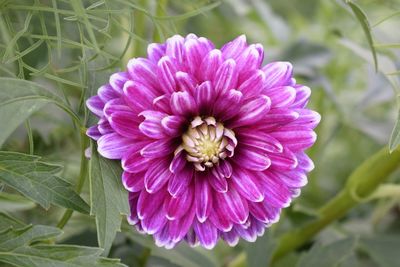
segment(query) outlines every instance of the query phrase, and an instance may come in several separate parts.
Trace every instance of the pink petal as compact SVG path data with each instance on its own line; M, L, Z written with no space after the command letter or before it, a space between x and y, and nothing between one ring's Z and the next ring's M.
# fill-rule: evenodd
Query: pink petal
M103 113L104 103L99 96L95 95L97 96L93 96L88 99L87 98L86 105L89 110L99 117L103 116Z
M101 100L105 103L111 100L119 97L121 95L115 91L109 84L105 85L104 85L99 88L97 93Z
M296 91L293 87L287 86L282 86L280 87L275 87L264 91L264 93L268 95L270 97L271 101L271 106L280 108L281 107L286 107L292 104L294 101L296 97Z
M268 155L271 161L271 166L274 168L281 170L291 170L297 167L298 165L298 161L295 154L287 148L285 146L284 149L281 153L271 153Z
M207 81L201 84L196 88L195 93L195 100L197 104L199 112L205 113L210 112L216 97L215 92L211 84L211 82Z
M171 113L170 102L170 95L164 94L153 99L153 104L154 110L156 110L164 113L169 114Z
M321 119L321 115L318 113L314 111L306 109L295 109L295 110L299 115L299 117L289 125L301 125L310 129L314 129L319 123Z
M253 176L248 172L239 168L236 168L235 171L232 176L232 183L233 185L239 193L240 195L252 202L259 202L263 201L264 197L263 193L260 191L260 187L256 179L258 179L257 178Z
M145 117L145 119L139 126L140 131L145 135L151 138L157 139L161 139L166 137L166 135L163 130L163 128L161 124L161 120L166 116L166 114L161 112L148 110L138 114Z
M169 179L168 187L168 191L172 197L177 197L183 194L183 193L191 183L194 173L192 166L187 166L179 172L174 174L170 180Z
M224 121L229 119L237 115L238 111L238 107L240 107L242 102L243 96L243 95L240 91L233 89L231 89L223 95L219 97L214 106L214 113L220 120Z
M122 182L126 190L127 190L131 192L139 192L143 190L144 188L144 173L131 173L124 171L122 175Z
M215 198L213 200L213 209L212 209L208 218L218 230L225 232L231 231L233 224L231 220L230 219L221 208L219 204Z
M169 234L174 242L178 242L182 240L189 231L192 225L192 223L195 217L195 209L193 204L190 209L186 212L185 216L183 216L179 219L167 222L169 223Z
M213 83L215 91L219 94L223 94L231 89L232 89L236 88L238 79L238 73L236 69L236 62L232 59L228 59L219 67L216 73Z
M141 226L142 224L143 229L147 234L151 235L162 230L164 226L167 222L166 214L164 209L162 208L161 208L157 210L152 214L143 218L141 221Z
M244 35L242 35L229 42L222 47L221 50L223 54L223 57L226 59L232 58L235 59L239 57L247 47L246 36Z
M136 139L141 136L141 133L138 128L139 125L137 119L137 115L131 112L121 111L116 111L118 112L113 112L109 118L109 122L111 126L116 132L125 137L133 139Z
M125 153L121 160L122 168L126 171L133 173L138 173L147 170L151 161L147 158L145 158L141 156L139 151L133 153L129 151L126 153L127 148L125 146Z
M173 112L174 113L178 115L187 116L196 113L196 104L194 99L189 93L184 91L185 92L179 91L181 92L174 92L171 96L171 108Z
M300 126L284 126L270 133L274 137L282 143L289 149L294 152L306 149L312 146L315 142L317 137L314 131L313 131L308 128Z
M261 150L252 147L246 146L245 147L241 147L234 159L236 164L243 168L256 171L262 171L267 169L270 167L271 163L270 157L266 155L266 153Z
M172 140L168 139L163 139L152 142L144 147L142 148L140 152L143 157L150 158L158 158L167 156L171 154L174 150L174 148Z
M212 192L206 176L198 174L197 174L195 178L195 202L197 219L201 222L204 222L208 217L212 209Z
M243 200L236 190L232 187L225 193L215 193L217 203L220 207L222 212L234 223L243 224L247 220L249 213L247 202L246 200Z
M176 137L180 136L185 129L184 128L185 124L187 121L185 117L177 115L171 115L173 116L168 116L164 117L161 121L161 124L165 133L172 137Z
M221 233L221 238L222 238L226 241L229 246L233 247L237 245L239 241L240 237L237 233L235 229L230 230L232 231L226 232Z
M218 192L223 193L228 191L228 184L225 177L220 175L214 168L207 174L208 182L214 190Z
M178 35L174 35L166 40L166 55L177 60L177 62L181 64L185 61L183 59L184 51L184 46L183 48L184 43L184 39L182 36Z
M175 75L177 71L177 69L172 59L167 56L163 56L158 62L157 75L162 88L165 93L171 93L175 91L176 90L176 86Z
M213 81L216 73L222 63L222 54L220 50L216 49L209 51L208 53L204 58L200 66L201 73L200 71L199 78L203 81Z
M181 196L175 197L171 197L166 206L167 215L166 215L169 220L176 220L181 218L185 216L189 209L192 205L193 197L193 189L192 187L188 187L188 188Z
M110 159L121 159L126 153L132 144L132 139L127 138L120 135L116 133L112 133L104 135L103 136L99 138L97 142L98 144L98 152L104 157Z
M304 108L307 104L311 94L311 90L309 87L302 85L298 85L294 86L296 90L296 98L293 104L292 103L292 107L299 108Z
M124 98L129 105L135 113L139 113L144 110L151 109L153 100L155 98L155 94L145 85L138 82L131 81L127 81L124 86L123 90L125 98Z
M154 94L161 92L159 83L157 77L156 72L157 68L155 64L153 64L150 60L143 58L132 58L128 63L127 68L132 80L144 85L148 88L153 91Z
M269 111L271 103L270 99L266 95L261 95L254 99L249 101L243 105L241 107L237 115L237 119L229 127L234 128L246 125L250 125L255 123L263 119Z
M165 55L165 51L166 49L165 44L153 43L152 43L148 45L147 49L147 53L148 57L152 62L156 64L159 60L161 57Z
M257 96L261 93L262 90L264 85L265 75L263 71L259 70L256 70L252 72L252 74L243 82L242 82L238 88L246 98Z
M176 154L170 164L169 169L171 172L176 174L177 173L182 170L185 166L187 162L186 159L186 153L185 153L182 151L181 151L177 154Z
M266 152L273 152L275 153L282 152L283 148L282 144L275 138L268 134L262 131L258 131L250 130L249 131L245 131L241 132L239 137L241 145L250 146L256 148L258 148Z
M166 190L161 190L155 194L151 194L144 190L140 193L137 206L137 211L139 219L143 220L144 218L148 218L157 211L162 210L163 210L163 204L166 198ZM164 218L165 216L166 215L164 210ZM151 203L151 205L148 204Z
M271 172L267 171L265 172L259 172L256 174L260 177L259 182L262 187L264 191L265 198L265 202L272 206L282 208L280 207L285 207L289 206L291 199L291 192L283 182L275 175Z
M166 160L162 160L157 161L153 164L149 165L145 175L144 180L146 191L152 194L158 191L171 179L172 175L168 168L168 164Z
M175 76L178 86L178 90L182 91L186 91L192 95L193 97L195 94L195 93L197 82L194 77L187 73L185 72L179 71L177 72L176 72Z
M242 76L244 72L248 72L255 69L259 69L262 61L262 59L260 59L261 56L255 44L251 44L253 45L248 46L238 57L236 60L238 68L239 74L240 72Z
M86 136L87 135L91 138L95 140L98 140L102 135L99 131L99 130L96 124L95 126L89 127L86 132Z
M129 80L129 76L128 73L124 72L119 72L112 74L110 77L109 82L113 90L119 95L123 94L122 93L122 90L124 86L125 83Z
M292 66L289 62L274 62L266 65L262 68L266 76L264 89L272 88L287 85L291 85L292 71L293 67Z
M199 67L205 55L213 48L208 41L208 40L203 37L196 39L190 39L186 41L184 45L186 61L188 66L191 73L196 74Z
M201 223L196 220L193 223L193 228L196 234L201 245L207 249L211 249L216 245L218 237L218 232L216 228L210 221L206 220L205 222Z

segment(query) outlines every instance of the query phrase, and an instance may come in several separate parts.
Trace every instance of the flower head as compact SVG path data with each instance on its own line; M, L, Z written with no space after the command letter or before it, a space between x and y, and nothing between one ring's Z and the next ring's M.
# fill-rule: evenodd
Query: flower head
M313 169L313 163L303 151L315 143L316 135L313 130L320 121L320 114L305 108L310 95L310 88L296 83L292 75L292 65L287 62L275 62L262 66L264 48L259 44L247 44L245 36L240 36L217 50L208 39L190 34L185 37L177 35L170 38L163 44L149 44L147 58L136 58L129 60L127 71L112 74L109 83L100 88L97 95L87 100L87 107L99 117L98 124L88 129L87 134L97 141L99 154L107 158L121 160L123 170L122 181L129 193L130 213L127 220L141 232L153 235L157 245L170 248L184 239L192 245L199 244L207 248L213 248L220 237L230 245L235 245L241 236L244 240L253 241L264 232L265 228L278 220L282 208L288 206L293 198L300 194L300 188L307 183L306 174Z

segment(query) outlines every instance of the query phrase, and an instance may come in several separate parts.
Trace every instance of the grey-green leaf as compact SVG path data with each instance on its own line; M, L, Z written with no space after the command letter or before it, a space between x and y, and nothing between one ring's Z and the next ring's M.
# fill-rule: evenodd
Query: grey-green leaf
M376 236L367 238L361 238L359 242L359 247L364 251L369 254L370 257L381 267L399 267L400 257L399 251L400 245L400 235L388 236L380 235Z
M76 115L68 107L64 105L62 99L37 83L19 79L1 77L0 80L0 125L2 125L0 133L0 148L6 140L20 124L24 122L27 118L40 109L49 102L55 103L77 119Z
M12 212L24 210L28 210L33 208L37 205L35 203L31 201L20 195L15 194L11 194L4 192L0 192L0 211L5 211Z
M61 166L46 163L41 161L39 157L15 152L0 151L0 181L17 190L27 197L41 205L44 208L48 209L52 203L66 208L70 208L83 213L89 213L89 206L73 189L71 184L55 175L61 170Z
M346 238L332 243L324 246L318 243L314 244L312 248L300 258L297 267L321 266L328 267L334 267L338 266L348 258L352 256L353 250L357 241L353 238Z
M269 266L271 259L273 250L276 246L276 242L272 239L271 232L269 231L266 233L261 237L257 238L256 242L252 243L248 243L246 246L247 259L248 265L249 267L268 266Z
M12 227L16 229L19 229L25 227L26 225L20 221L3 212L0 212L0 232L2 232Z
M368 42L373 58L375 69L376 70L378 70L378 62L376 52L373 41L371 31L371 27L368 19L366 15L362 9L355 3L351 1L347 1L347 3L350 7L353 12L360 23L361 25Z
M393 152L400 144L400 110L398 114L397 120L394 127L390 137L389 146L390 152Z
M108 160L98 155L96 149L92 149L92 154L90 162L90 175L91 209L91 214L95 214L99 246L104 248L105 254L106 255L111 247L117 231L120 231L121 219L122 214L127 215L129 212L128 195L122 184L121 177L121 168L119 162Z

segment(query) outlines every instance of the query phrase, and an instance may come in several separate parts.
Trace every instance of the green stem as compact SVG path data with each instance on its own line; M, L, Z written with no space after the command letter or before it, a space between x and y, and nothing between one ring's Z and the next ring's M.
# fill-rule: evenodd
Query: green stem
M272 261L276 261L287 253L296 249L303 245L315 235L331 223L341 218L360 202L361 200L365 199L383 182L399 167L400 157L400 150L398 149L389 154L389 149L385 147L365 161L351 174L344 188L332 199L322 207L319 210L317 219L301 227L288 232L281 237L273 255Z
M85 180L87 176L88 168L88 162L89 162L85 155L85 151L86 149L89 145L89 140L87 136L86 135L84 130L82 130L81 133L81 156L80 171L77 184L76 187L76 191L79 195L81 193ZM67 209L60 220L57 225L58 228L63 229L71 217L73 213L73 209Z

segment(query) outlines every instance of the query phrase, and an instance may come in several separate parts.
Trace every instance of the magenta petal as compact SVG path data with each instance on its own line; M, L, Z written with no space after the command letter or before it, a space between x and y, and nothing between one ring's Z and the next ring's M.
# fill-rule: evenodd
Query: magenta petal
M289 125L300 125L304 127L306 127L310 129L314 129L319 123L321 119L321 115L318 113L314 111L306 109L296 109L296 111L299 115L299 117Z
M168 93L172 93L176 90L176 86L175 75L177 71L177 70L174 63L173 62L168 56L165 56L160 59L158 63L157 74L159 80L162 88L164 92Z
M167 182L171 179L172 175L168 168L168 164L166 160L161 160L157 161L153 164L149 165L145 175L144 180L146 191L150 193L154 193L161 189Z
M265 83L265 89L272 88L280 86L289 85L291 84L292 70L293 69L292 65L288 62L274 62L264 66L262 69L264 72L266 76Z
M175 77L178 84L178 89L181 91L186 91L190 93L193 97L195 94L196 87L197 85L197 81L192 76L185 72L179 71L177 73L176 71Z
M143 190L140 194L138 201L137 208L138 215L139 219L143 220L144 218L148 218L157 211L162 210L163 210L163 204L166 198L166 194L165 190L161 190L157 193L153 194L148 193L147 191ZM153 203L150 206L149 203ZM164 215L166 215L165 212L164 210Z
M183 169L186 165L187 161L186 160L186 153L185 153L182 151L180 151L180 152L176 154L170 164L169 169L171 172L176 174L177 173Z
M112 128L119 134L125 137L133 139L138 138L141 134L138 128L139 125L137 119L137 115L131 112L118 111L113 113L112 113L110 117L109 118L109 122Z
M268 171L264 172L260 172L256 174L261 178L259 180L260 184L264 190L265 202L275 207L285 207L289 206L291 199L291 192L283 182L274 174L271 172Z
M171 236L169 232L169 222L167 222L163 227L162 229L155 233L153 237L154 237L155 244L160 247L172 248L174 246L174 242L172 240Z
M214 49L209 52L204 58L200 66L201 71L199 76L201 80L206 81L213 81L216 73L222 63L222 54L220 50L216 49Z
M204 222L208 217L212 209L212 192L206 176L198 174L195 177L195 202L197 219L201 222Z
M238 58L243 52L247 47L246 36L244 35L242 35L238 37L230 42L229 42L222 47L221 50L225 59L233 58L234 59Z
M169 179L168 188L168 192L169 192L171 196L176 197L180 196L187 188L191 182L194 174L194 172L193 168L186 165L186 167L179 172L174 174L170 180Z
M273 129L289 123L293 122L299 118L299 113L291 109L281 108L274 108L269 111L261 122L264 124L260 126L260 128L267 129Z
M201 84L196 88L195 93L195 100L197 104L199 111L203 112L203 113L212 111L211 110L216 96L213 88L210 81L206 81Z
M263 201L264 197L264 196L257 181L257 178L250 173L244 170L240 170L240 168L236 168L232 176L232 183L233 185L239 193L240 195L252 202L259 202Z
M213 48L210 44L205 38L201 37L202 38L194 39L190 39L186 41L184 45L185 51L186 61L190 71L195 74L197 71L205 55Z
M232 59L228 59L219 67L216 73L213 83L215 91L220 94L223 94L231 89L232 89L236 88L237 84L238 77L238 73L236 69L236 62Z
M128 106L126 104L124 100L120 98L116 98L109 101L105 104L103 111L104 114L103 115L107 118L111 116L114 112L121 112L119 111L126 112L132 112L132 109Z
M237 245L239 241L240 237L237 233L235 229L230 230L232 231L226 232L221 233L221 237L226 241L228 245L232 247Z
M281 87L277 87L269 89L264 91L270 98L271 100L271 106L274 107L286 107L290 105L294 102L296 95L296 91L293 87L287 86L283 86Z
M104 135L98 139L98 152L104 157L110 159L121 159L132 144L132 140L128 138L119 135L119 134L115 133L112 133Z
M164 209L161 208L157 210L152 214L142 219L141 224L143 228L143 229L146 233L151 235L162 230L164 226L167 222L166 214Z
M91 112L92 112L99 117L103 116L103 113L104 103L98 95L90 97L86 102L86 105Z
M148 169L150 160L141 156L139 151L133 153L131 152L127 153L123 156L121 161L122 167L124 170L132 173L138 173ZM125 151L126 153L126 149L125 147Z
M164 113L169 114L171 113L170 102L170 95L164 94L153 99L153 104L154 110L156 110Z
M296 98L293 104L292 103L292 107L299 108L303 108L306 106L311 94L311 90L309 87L301 85L297 85L296 87L295 85L296 93Z
M156 111L152 111L148 110L138 114L145 117L145 119L139 126L140 131L145 135L151 138L157 139L161 139L166 137L161 124L161 120L167 115L163 113Z
M127 68L132 80L136 82L138 82L144 85L155 93L159 92L159 85L158 80L156 74L156 69L157 69L156 65L151 62L150 60L143 58L134 58L129 61L128 64Z
M173 143L171 140L167 139L163 139L152 142L144 147L142 148L140 152L143 157L150 158L158 158L167 156L173 152L174 150Z
M216 244L218 237L218 232L216 228L210 221L206 220L205 222L201 223L196 220L193 223L193 228L196 234L201 245L207 249L212 249Z
M219 97L214 106L214 112L216 115L218 117L223 121L227 120L237 115L238 107L240 107L242 102L243 95L240 91L233 89L231 89L223 95Z
M175 197L171 197L166 206L167 215L166 215L169 220L176 220L181 218L186 215L189 209L192 205L193 198L194 196L192 187L189 187L181 196Z
M171 96L171 108L174 113L179 115L186 116L193 114L196 112L196 106L194 98L187 92L185 90L184 92L180 91L181 92L174 92Z
M230 178L232 174L233 170L232 165L226 160L224 160L220 162L216 167L217 172L221 175L227 178Z
M100 87L97 93L101 100L105 103L111 100L119 97L121 95L114 90L109 84L108 84Z
M193 219L194 221L195 212L194 205L192 205L192 206L186 213L186 214L179 219L167 222L169 223L169 234L174 242L178 242L182 240L189 231L192 225Z
M172 116L168 116L164 117L161 121L161 124L165 133L172 137L176 137L181 135L184 129L182 128L185 126L186 118L182 116L176 115L170 115Z
M263 151L268 152L279 153L283 151L283 147L281 143L275 138L265 132L252 130L253 131L246 131L241 133L240 136L240 142L242 146L249 146L255 148L257 148Z
M148 45L147 49L147 53L148 57L153 63L157 63L161 57L165 55L165 44L153 43L152 43Z
M125 188L126 189L131 192L138 192L144 189L144 173L131 173L124 171L122 175L122 182Z
M238 66L238 70L242 72L242 74L249 71L259 68L261 63L260 58L261 55L256 47L256 45L252 44L245 49L236 60Z
M129 75L125 72L117 72L119 73L115 73L110 76L109 82L112 88L118 95L122 94L122 92L124 85L129 79Z
M182 64L184 60L183 59L184 49L183 47L184 43L184 39L183 37L178 35L174 35L166 40L166 55L172 58L174 58L181 64Z
M129 192L129 197L130 213L127 217L128 222L130 225L134 225L138 224L139 220L138 216L137 215L137 205L139 194L140 193L133 193Z
M96 124L95 126L89 127L86 132L86 136L87 135L91 138L95 140L98 140L102 135L99 130Z
M228 191L228 185L227 181L225 177L221 175L213 168L212 171L207 173L206 176L208 178L208 182L214 190L218 192L223 193Z
M216 200L221 210L231 221L235 223L242 224L247 220L249 213L247 202L246 200L243 200L236 190L231 186L228 191L224 193L215 193Z
M123 90L125 98L124 98L129 105L135 113L139 113L144 110L149 109L151 109L153 103L152 102L155 97L155 94L148 88L145 85L138 82L131 81L127 81L124 86Z
M266 115L270 109L271 101L268 96L262 95L242 105L237 115L237 119L229 127L234 128L246 125L250 125L262 120Z
M295 154L287 148L285 147L283 151L280 153L271 153L268 155L271 161L271 164L274 168L282 170L291 170L297 167L298 163L298 161Z
M250 75L248 79L247 79L243 82L241 84L238 88L246 98L255 96L259 95L262 90L264 85L265 75L263 71L259 70L255 70L252 75Z
M241 167L244 168L255 171L262 171L267 169L270 167L271 163L270 157L266 155L266 153L259 149L247 146L243 147L241 147L240 151L237 153L235 158L234 159L236 164Z
M280 173L274 172L277 176L279 176L282 181L289 187L294 188L299 188L305 186L307 183L308 182L306 174L302 171L292 170L294 171L289 171Z
M298 166L298 168L304 170L305 172L309 172L313 170L314 169L314 165L312 160L308 157L308 155L303 152L299 152L301 153L296 153L296 156L299 163Z
M315 142L317 137L314 131L313 131L308 128L301 126L286 126L278 129L271 133L271 135L278 139L282 143L284 143L287 148L294 152L301 150L304 150L312 146Z

